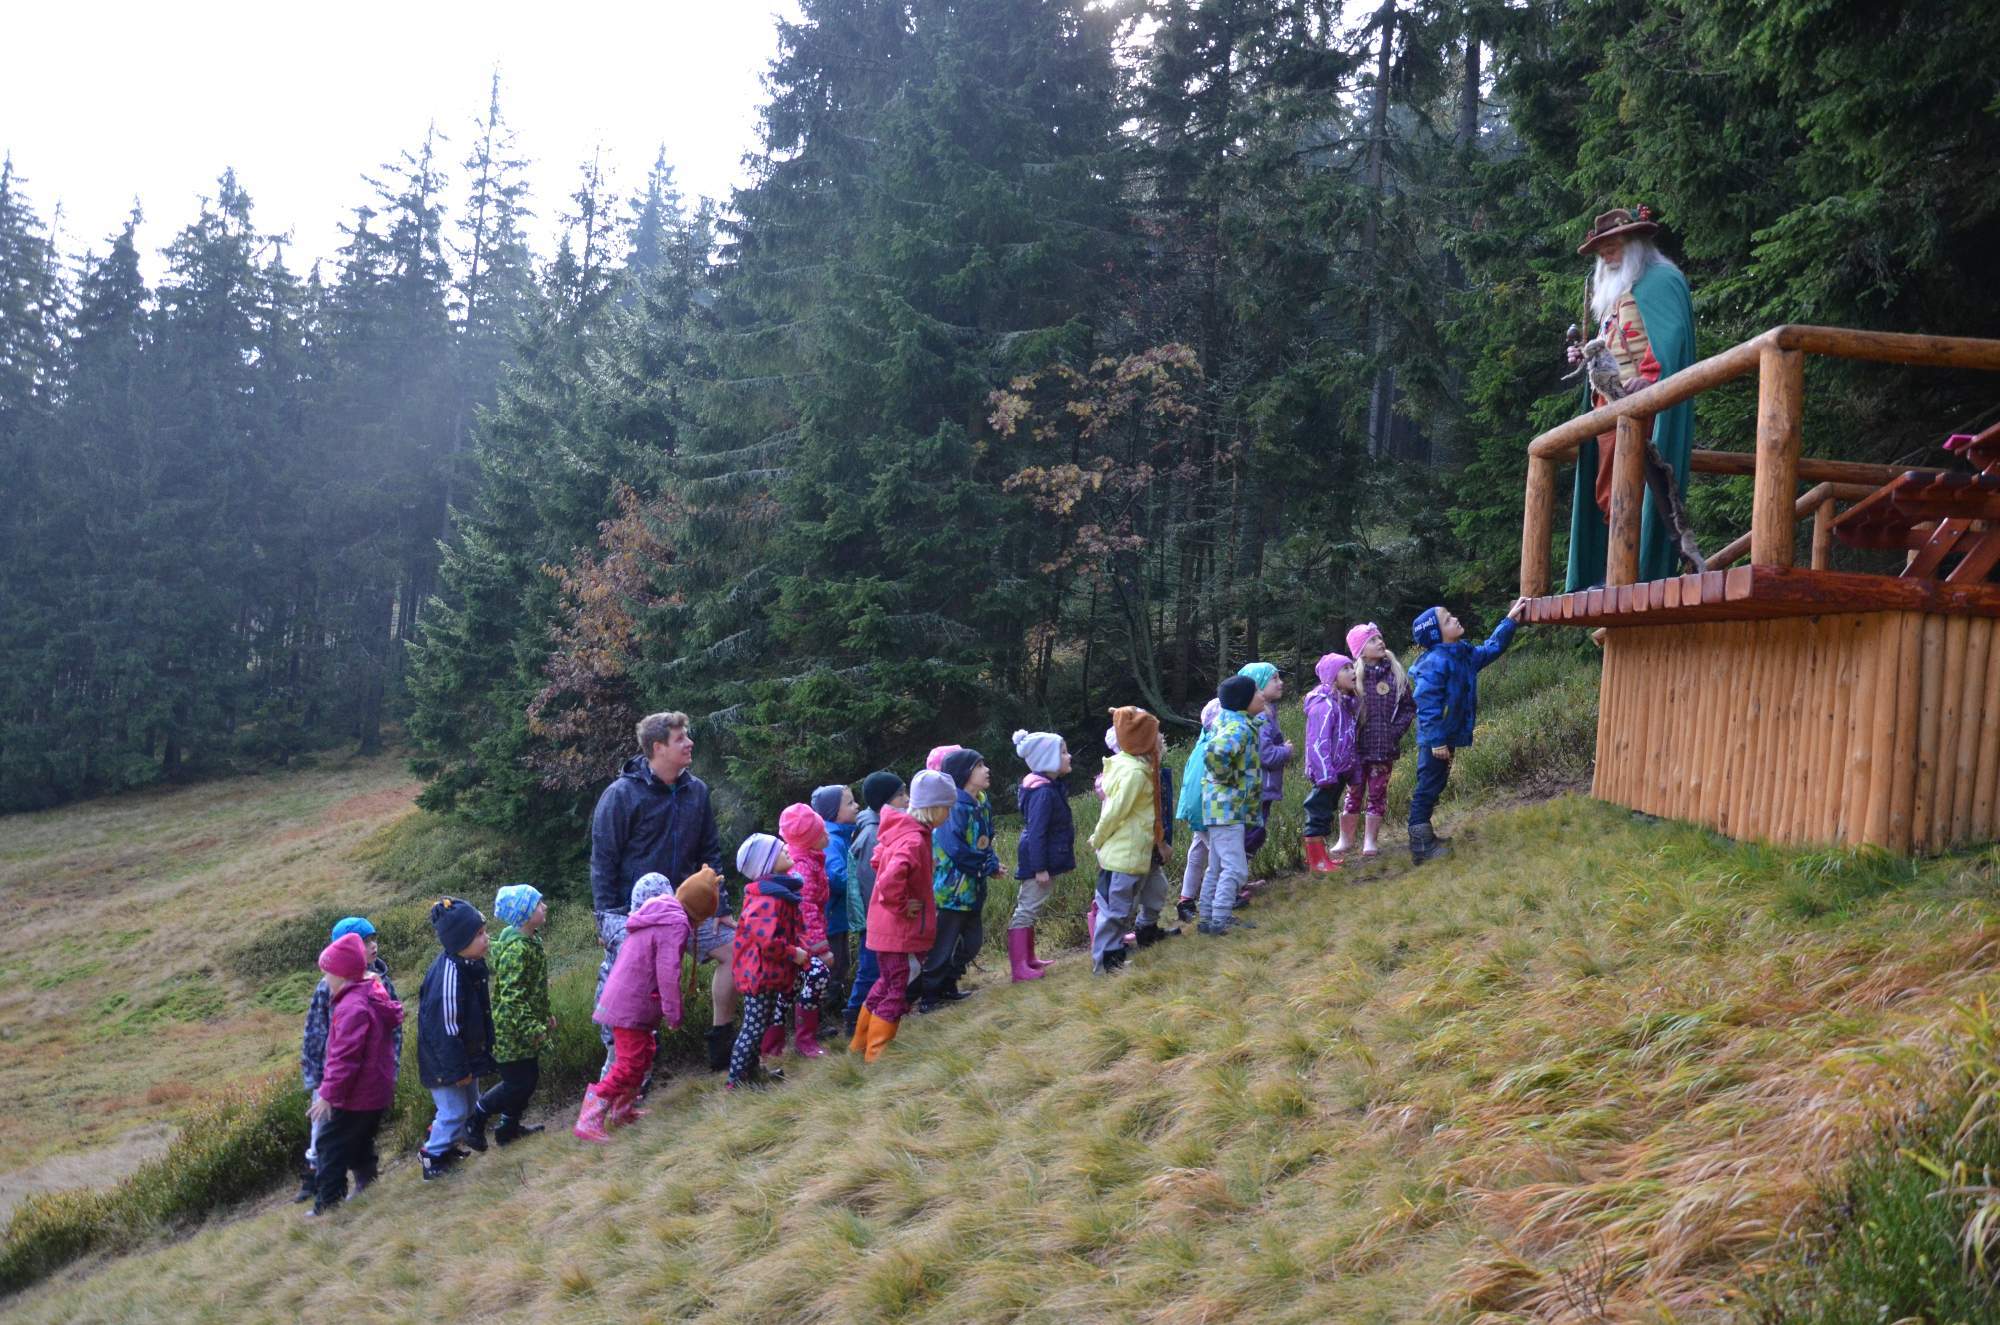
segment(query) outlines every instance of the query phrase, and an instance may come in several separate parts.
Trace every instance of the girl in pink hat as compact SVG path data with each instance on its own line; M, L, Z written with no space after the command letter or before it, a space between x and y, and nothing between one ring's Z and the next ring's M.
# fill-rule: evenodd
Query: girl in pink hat
M1356 756L1359 768L1349 785L1340 824L1341 842L1351 842L1357 822L1363 827L1361 856L1366 859L1379 855L1379 829L1386 810L1389 781L1404 737L1417 716L1414 695L1404 668L1388 648L1379 628L1372 622L1351 627L1345 639L1359 674L1360 692L1356 715Z

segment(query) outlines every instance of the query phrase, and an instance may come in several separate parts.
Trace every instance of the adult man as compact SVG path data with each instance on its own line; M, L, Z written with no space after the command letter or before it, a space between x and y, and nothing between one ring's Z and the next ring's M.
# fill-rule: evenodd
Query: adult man
M721 873L723 860L718 828L707 785L690 771L694 748L686 713L662 712L645 716L636 727L639 750L600 796L592 818L591 885L600 941L608 949L614 940L608 918L626 914L633 883L645 874L657 872L678 885L705 865ZM717 964L712 984L713 1024L706 1038L710 1070L726 1069L735 1034L736 993L731 972L734 926L727 888L719 888L716 915L696 929L697 961Z
M1635 392L1689 366L1695 358L1694 316L1687 283L1679 269L1658 250L1651 238L1660 228L1650 208L1642 205L1635 210L1616 208L1599 215L1577 252L1596 258L1590 288L1590 315L1618 370L1617 397ZM1686 402L1654 416L1650 439L1663 465L1649 461L1641 527L1639 581L1678 575L1683 549L1694 547L1682 513L1677 512L1687 487L1693 431L1693 405ZM1566 587L1572 591L1604 583L1615 434L1607 433L1579 448ZM1611 397L1586 387L1587 406L1603 405Z

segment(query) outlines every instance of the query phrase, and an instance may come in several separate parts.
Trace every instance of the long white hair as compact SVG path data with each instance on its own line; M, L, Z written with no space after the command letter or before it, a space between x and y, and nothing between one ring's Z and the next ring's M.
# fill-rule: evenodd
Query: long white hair
M1591 281L1590 308L1593 319L1600 323L1607 318L1623 296L1628 293L1649 268L1655 265L1675 266L1649 239L1635 236L1626 240L1618 263L1614 266L1597 257Z

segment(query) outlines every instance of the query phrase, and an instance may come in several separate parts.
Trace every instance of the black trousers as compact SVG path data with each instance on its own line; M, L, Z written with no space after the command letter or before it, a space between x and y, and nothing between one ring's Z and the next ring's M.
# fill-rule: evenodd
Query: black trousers
M321 1208L330 1207L345 1199L348 1191L347 1175L351 1171L360 1185L372 1182L379 1171L375 1139L386 1110L346 1110L336 1108L323 1126L317 1148L316 1205Z
M521 1119L539 1080L539 1060L534 1058L497 1063L500 1080L479 1097L478 1106L483 1113Z
M836 996L835 1003L837 1007L845 1004L853 978L853 965L851 957L853 935L846 933L828 936L832 951L827 963L831 973L831 987Z

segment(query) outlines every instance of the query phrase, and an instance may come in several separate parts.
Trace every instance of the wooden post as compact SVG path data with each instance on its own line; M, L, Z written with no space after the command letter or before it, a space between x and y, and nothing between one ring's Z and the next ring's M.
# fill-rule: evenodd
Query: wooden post
M1617 420L1610 509L1605 583L1608 588L1637 582L1640 562L1640 538L1644 496L1643 443L1639 419L1624 415Z
M1789 567L1794 564L1795 500L1800 449L1803 388L1803 354L1798 351L1765 347L1760 355L1758 417L1753 505L1751 564Z
M1520 567L1520 595L1526 597L1540 597L1548 592L1551 553L1552 513L1555 495L1556 465L1554 460L1531 456L1528 460Z
M1815 570L1829 569L1831 538L1831 526L1834 515L1834 501L1829 495L1817 505L1814 511L1810 566Z

